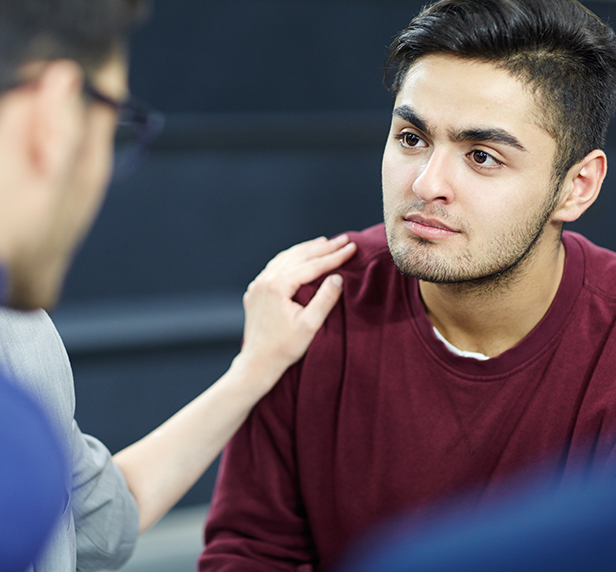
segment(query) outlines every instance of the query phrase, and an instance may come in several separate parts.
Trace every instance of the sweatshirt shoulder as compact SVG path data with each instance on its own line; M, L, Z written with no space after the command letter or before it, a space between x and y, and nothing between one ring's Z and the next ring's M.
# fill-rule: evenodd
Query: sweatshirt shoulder
M342 267L342 271L353 272L360 271L373 261L384 259L388 262L392 264L383 223L381 223L360 231L351 231L347 233L351 241L357 243L357 251L354 257Z
M584 287L607 298L616 300L616 253L606 248L598 246L580 234L572 232L566 232L563 237L566 246L570 248L574 244L581 249L584 268Z
M329 274L336 273L342 275L345 283L345 292L349 294L349 286L363 283L367 274L378 273L382 278L384 269L386 274L396 272L388 247L383 223L358 231L350 231L346 233L351 241L356 242L357 250L354 256L342 266L333 270ZM311 298L326 276L326 274L309 284L302 286L295 297L297 301L305 305Z

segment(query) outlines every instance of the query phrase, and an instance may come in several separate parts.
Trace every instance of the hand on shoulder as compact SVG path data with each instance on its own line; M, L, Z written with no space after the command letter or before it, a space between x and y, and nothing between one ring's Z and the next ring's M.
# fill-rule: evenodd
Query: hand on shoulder
M243 299L246 316L243 347L239 358L248 361L255 367L264 371L275 371L279 376L291 365L300 359L306 351L314 336L338 300L342 291L342 277L337 274L328 276L305 307L292 299L300 287L333 270L351 258L356 250L356 245L349 241L348 235L341 235L330 240L322 237L293 246L274 257L248 287Z

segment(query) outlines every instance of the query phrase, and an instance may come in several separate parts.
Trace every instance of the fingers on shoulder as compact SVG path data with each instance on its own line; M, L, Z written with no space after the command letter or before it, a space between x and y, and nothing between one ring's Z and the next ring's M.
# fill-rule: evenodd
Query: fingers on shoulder
M302 318L306 327L311 331L315 332L320 328L331 311L338 301L342 293L343 278L339 275L336 274L326 277L326 279L306 306L303 312Z
M289 275L295 283L304 284L311 282L324 274L337 268L349 260L355 253L357 248L355 243L347 243L344 247L329 254L316 258L311 259L296 267L293 271L289 271Z
M331 270L339 266L349 260L355 253L357 249L357 245L353 242L348 242L342 247L328 254L314 260L317 266L321 268L324 271Z
M355 254L357 247L355 243L349 242L346 234L331 240L323 239L317 239L297 245L288 250L281 253L271 260L262 272L250 283L244 296L244 303L251 297L267 294L278 294L291 298L301 286L310 283L324 274L337 268L346 262ZM324 297L333 284L326 284ZM332 292L336 293L335 288Z
M280 265L301 264L312 260L321 258L341 250L349 243L349 238L347 234L343 234L330 239L321 237L297 244L281 252L271 260L268 266L275 267Z

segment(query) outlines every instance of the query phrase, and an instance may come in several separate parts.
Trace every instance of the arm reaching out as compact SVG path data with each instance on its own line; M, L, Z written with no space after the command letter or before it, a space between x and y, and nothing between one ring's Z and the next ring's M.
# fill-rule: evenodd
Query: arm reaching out
M115 455L114 460L120 467L139 506L141 533L166 513L200 477L246 418L255 404L273 387L287 368L301 358L341 294L342 278L337 275L329 276L305 308L292 299L299 288L346 262L355 252L355 246L345 234L330 240L321 237L295 246L277 255L249 286L243 300L246 313L243 348L233 361L229 370L214 384L150 434Z

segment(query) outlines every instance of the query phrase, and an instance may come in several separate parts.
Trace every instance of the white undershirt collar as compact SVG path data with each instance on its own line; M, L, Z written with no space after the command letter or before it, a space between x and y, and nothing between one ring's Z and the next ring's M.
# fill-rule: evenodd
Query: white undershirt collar
M490 359L490 357L478 352L474 352L461 350L456 347L446 340L438 330L433 325L433 331L436 336L447 348L450 351L456 355L463 357L476 359L482 361Z

